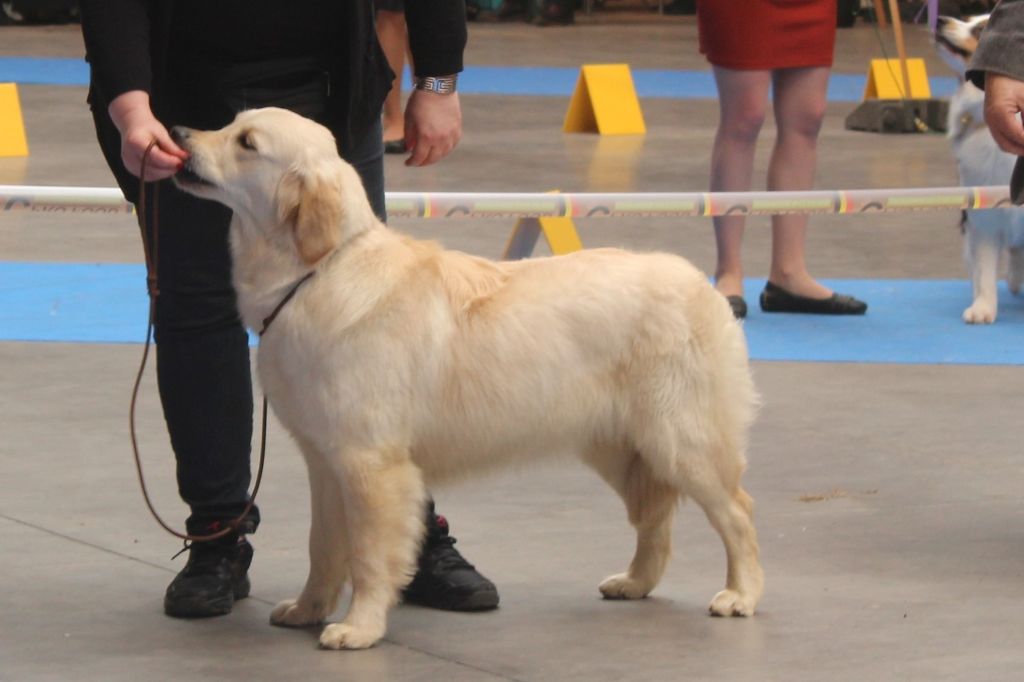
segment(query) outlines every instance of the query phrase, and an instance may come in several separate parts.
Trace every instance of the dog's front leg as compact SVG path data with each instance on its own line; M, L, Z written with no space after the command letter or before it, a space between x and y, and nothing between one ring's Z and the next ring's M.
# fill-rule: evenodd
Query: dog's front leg
M971 267L973 294L973 303L962 313L963 320L969 324L988 324L995 321L997 314L998 297L997 288L999 258L1002 245L1002 240L990 230L982 228L983 222L977 227L969 225L967 229L967 259ZM970 215L970 220L984 220L980 216Z
M271 624L295 627L321 623L335 610L340 593L346 579L348 551L341 490L333 473L319 454L310 450L303 443L302 447L306 457L310 483L312 512L309 542L310 567L307 582L299 598L281 601L272 611Z
M416 558L424 532L423 515L425 492L420 471L409 459L407 452L389 449L345 453L336 464L335 472L342 490L349 545L349 570L353 591L352 604L343 622L326 626L320 637L321 646L333 649L357 649L371 647L385 634L387 611L397 601L399 590L407 584L415 568Z

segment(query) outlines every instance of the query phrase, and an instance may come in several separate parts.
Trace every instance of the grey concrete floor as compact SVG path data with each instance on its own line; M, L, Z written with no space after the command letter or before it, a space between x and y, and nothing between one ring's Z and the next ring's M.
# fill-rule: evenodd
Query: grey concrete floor
M632 603L602 602L595 586L605 575L622 569L631 555L632 534L618 500L593 475L567 463L496 477L434 492L466 555L500 586L502 606L494 613L459 615L401 606L394 611L386 641L368 652L319 652L314 631L272 629L267 621L271 605L298 592L305 575L308 501L303 465L285 435L272 423L251 597L226 618L184 623L161 615L162 590L184 560L169 560L178 547L145 514L130 461L126 419L128 393L140 346L0 343L0 680L276 679L415 680L1017 680L1023 663L1024 525L1018 396L1024 369L1012 367L757 363L754 370L765 404L753 432L746 486L754 496L768 587L758 615L746 620L711 619L703 611L724 578L723 548L695 506L684 507L675 530L676 555L662 584L649 599ZM454 156L432 169L408 169L388 159L390 190L695 190L704 188L717 108L713 101L644 100L648 135L624 141L559 132L567 102L559 98L464 96L465 138ZM472 25L468 64L574 65L622 60L637 68L702 68L692 19L605 12L574 27L538 29L524 25ZM814 218L810 242L812 270L822 277L963 277L955 214ZM94 144L82 88L25 86L20 89L32 151L28 160L0 160L0 183L111 186L111 180ZM879 136L843 130L847 104L831 104L821 140L820 188L955 185L947 144L940 135ZM0 258L5 260L139 262L142 254L132 219L15 214L0 218ZM583 220L577 225L586 246L613 244L681 253L706 270L713 266L713 239L706 220ZM140 417L142 446L156 503L172 521L183 517L153 380L148 376ZM512 224L493 221L395 222L398 228L480 254L498 256ZM76 27L12 28L0 28L0 55L77 56L82 52ZM872 26L840 31L836 71L861 74L877 51ZM745 249L750 276L766 274L769 243L765 220L752 220ZM926 57L930 74L947 75L919 32L909 31L912 55ZM772 138L768 129L757 165L762 179Z

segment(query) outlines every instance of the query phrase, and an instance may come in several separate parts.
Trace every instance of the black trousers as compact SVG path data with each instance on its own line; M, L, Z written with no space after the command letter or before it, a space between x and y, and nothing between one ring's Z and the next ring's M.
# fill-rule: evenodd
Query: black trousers
M202 533L240 515L248 501L251 443L253 432L253 407L248 336L240 319L231 282L228 231L232 211L222 205L181 192L168 180L158 187L159 252L159 295L156 302L155 331L159 393L176 460L179 492L192 511L185 527L192 533ZM191 64L177 70L179 84L168 97L173 113L163 124L214 130L230 123L239 110L268 106L287 108L324 123L326 115L328 81L324 74L308 64L260 65L241 73L207 64ZM358 170L376 214L384 219L383 150L380 122L358 140L339 140L339 153ZM96 110L97 124L105 156L111 164L120 163L120 136L103 134L105 110ZM259 523L259 511L254 507L243 529L251 533Z

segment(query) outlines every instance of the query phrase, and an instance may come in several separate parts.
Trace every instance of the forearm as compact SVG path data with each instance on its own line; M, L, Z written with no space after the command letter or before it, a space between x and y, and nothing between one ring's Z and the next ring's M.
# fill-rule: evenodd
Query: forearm
M108 112L115 126L122 135L138 121L145 119L152 118L149 93L141 90L132 90L121 94L112 99L108 107Z
M463 71L463 54L467 40L466 13L464 0L406 0L405 7L410 47L416 76L438 76L454 74Z
M109 101L129 91L151 92L152 72L150 49L150 15L152 3L148 0L80 0L81 23L87 58L91 65L94 82Z

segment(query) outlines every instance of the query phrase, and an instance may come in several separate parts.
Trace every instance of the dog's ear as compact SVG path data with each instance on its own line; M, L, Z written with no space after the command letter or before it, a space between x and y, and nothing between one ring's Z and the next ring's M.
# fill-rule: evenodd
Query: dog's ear
M343 213L341 190L334 178L334 174L328 172L310 171L292 168L283 177L278 188L277 202L280 222L293 231L294 241L300 258L308 265L313 265L337 247L340 241L340 229Z

